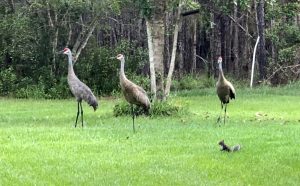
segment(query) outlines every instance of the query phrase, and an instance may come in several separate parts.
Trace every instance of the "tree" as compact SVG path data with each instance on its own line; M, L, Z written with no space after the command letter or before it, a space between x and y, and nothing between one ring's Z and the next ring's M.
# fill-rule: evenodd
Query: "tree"
M149 59L150 65L151 87L151 92L155 98L162 100L164 96L164 64L163 66L164 54L163 55L165 43L164 42L165 30L165 26L164 22L165 18L165 12L167 0L150 0L149 3L151 7L151 14L146 18L146 22L148 39Z
M171 60L170 62L170 66L166 81L166 84L164 98L162 99L165 99L169 96L171 84L172 82L172 77L174 70L175 62L177 47L178 36L180 20L182 5L184 4L180 0L177 12L177 15L175 23L174 34L172 50Z
M265 43L265 32L264 34L265 23L264 2L264 0L259 0L257 4L257 17L258 33L259 37L260 35L259 49L258 60L259 66L259 70L260 78L261 80L265 78L266 78L266 67L267 63Z

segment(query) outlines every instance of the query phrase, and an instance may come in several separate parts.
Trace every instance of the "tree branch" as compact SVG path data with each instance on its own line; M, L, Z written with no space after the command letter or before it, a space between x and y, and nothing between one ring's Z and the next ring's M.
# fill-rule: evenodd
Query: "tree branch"
M90 37L91 37L93 32L95 28L99 17L97 16L96 16L91 23L88 29L88 32L85 38L80 45L75 54L75 56L73 64L75 64L82 50L83 49L84 49Z
M243 30L246 34L247 35L252 38L253 38L253 36L249 34L245 28L243 27L241 26L243 25L241 25L233 18L229 15L227 15L233 22L239 26L239 28Z
M281 67L275 70L272 74L273 75L271 75L265 80L267 81L271 79L276 73L282 70L290 68L292 72L296 74L300 73L300 71L293 71L294 68L300 67L300 64L296 64L298 65L292 65Z
M47 9L47 17L48 15L49 26L53 28L54 26L51 16L50 10L50 6L48 0L46 1Z

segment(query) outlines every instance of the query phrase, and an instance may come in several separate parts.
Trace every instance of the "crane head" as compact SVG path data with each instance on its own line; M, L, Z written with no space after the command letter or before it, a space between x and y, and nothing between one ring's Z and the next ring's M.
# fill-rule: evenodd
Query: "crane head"
M222 62L222 58L221 55L218 59L218 63L221 63Z
M120 60L124 58L125 57L121 54L119 54L115 57L119 60Z
M71 50L68 48L64 48L63 50L63 54L67 54L71 53Z

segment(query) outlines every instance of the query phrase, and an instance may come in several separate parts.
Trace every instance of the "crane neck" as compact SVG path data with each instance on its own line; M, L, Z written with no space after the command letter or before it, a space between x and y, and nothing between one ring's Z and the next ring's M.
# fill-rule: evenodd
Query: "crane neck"
M119 61L121 61L120 73L120 77L123 76L125 77L124 67L125 65L125 59L123 58Z
M70 52L68 55L68 74L71 75L69 74L74 74L73 64L72 59L72 55Z
M222 66L222 62L220 62L219 65L219 81L221 81L225 80L225 78L223 72Z

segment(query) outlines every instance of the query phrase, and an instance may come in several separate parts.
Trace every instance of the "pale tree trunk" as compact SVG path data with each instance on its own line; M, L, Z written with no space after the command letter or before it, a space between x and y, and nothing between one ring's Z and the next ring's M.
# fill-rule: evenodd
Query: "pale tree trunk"
M156 78L154 65L153 42L152 35L151 26L150 26L148 21L146 21L147 32L148 48L149 55L150 71L151 88L151 97L154 99L156 99Z
M166 81L165 95L164 98L165 99L169 96L171 84L172 82L172 76L174 71L176 56L177 48L178 34L180 25L180 21L181 11L182 3L180 2L178 9L175 25L174 32L173 43L172 48L172 52L170 65L168 75Z
M153 13L151 17L147 20L147 30L149 29L151 36L152 39L150 41L152 45L152 50L151 54L149 49L149 59L153 58L154 67L155 71L156 85L156 98L160 100L162 100L164 96L164 82L163 84L164 76L164 58L163 54L164 52L165 38L164 40L165 32L165 27L164 23L165 15L165 10L166 0L152 0L152 3L155 5L153 9ZM149 74L153 74L153 71L152 73ZM149 37L148 40L149 42Z

